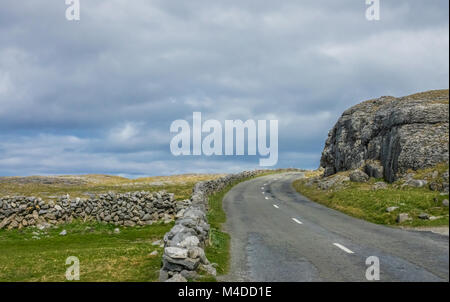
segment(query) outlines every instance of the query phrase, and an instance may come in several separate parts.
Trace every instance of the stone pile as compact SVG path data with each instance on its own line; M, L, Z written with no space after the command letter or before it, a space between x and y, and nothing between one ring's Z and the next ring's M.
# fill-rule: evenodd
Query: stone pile
M31 226L44 226L53 225L70 222L74 219L81 219L85 221L95 220L102 222L125 226L146 225L151 224L157 221L163 221L168 222L173 220L177 214L184 210L190 204L189 200L176 202L174 198L174 194L163 191L154 193L146 192L136 192L120 194L116 194L111 192L91 197L87 199L76 198L71 199L69 195L61 197L56 201L45 201L40 198L30 197L6 197L0 198L0 228L6 228L10 229Z

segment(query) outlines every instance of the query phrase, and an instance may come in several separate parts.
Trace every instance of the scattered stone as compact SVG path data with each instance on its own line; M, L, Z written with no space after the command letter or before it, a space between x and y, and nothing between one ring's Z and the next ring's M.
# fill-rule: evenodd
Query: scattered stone
M388 187L387 183L383 182L376 182L372 187L372 189L376 190L383 189L387 189Z
M158 255L158 251L156 250L152 251L149 255L149 256L153 257Z
M445 207L449 207L449 200L448 199L444 199L442 202L442 205Z
M114 230L114 234L120 234L120 229L119 228L115 228Z
M58 234L62 236L63 236L67 235L67 231L65 229Z
M394 206L390 207L389 206L386 210L386 212L392 212L398 209L400 207Z
M162 241L163 240L157 240L153 242L152 243L153 246L157 246L161 245Z
M312 185L313 183L317 183L318 187L319 188L323 190L328 190L332 188L338 188L342 186L345 182L350 181L350 178L346 176L340 175L334 175L329 177L321 179L317 178L314 178L310 180Z
M422 213L418 215L418 218L425 220L428 220L430 218L428 214L426 213Z
M47 229L51 227L51 224L46 222L41 222L43 223L39 223L38 225L35 226L40 230L44 230ZM31 225L32 223L33 225L33 220L32 222L27 223Z
M187 279L180 274L176 274L171 277L171 278L166 280L165 282L187 282Z
M360 170L352 170L354 171L350 172L349 177L352 182L366 182L369 180L369 176L364 172Z
M443 217L441 216L430 216L428 219L432 221L435 220L437 220Z
M411 219L407 213L400 213L397 217L396 222L398 223L402 223L406 221Z

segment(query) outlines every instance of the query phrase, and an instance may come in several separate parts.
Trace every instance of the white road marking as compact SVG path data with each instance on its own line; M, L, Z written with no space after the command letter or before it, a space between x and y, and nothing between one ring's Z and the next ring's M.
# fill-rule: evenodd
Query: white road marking
M264 190L264 187L261 187L262 190Z
M270 198L266 196L265 199L268 200Z
M273 206L278 209L279 209L279 206L274 204Z
M346 252L350 254L353 254L354 252L342 245L338 243L333 243L333 245L334 245Z
M293 221L299 224L302 224L302 222L295 218L292 218Z
M262 192L262 194L265 194L265 192Z

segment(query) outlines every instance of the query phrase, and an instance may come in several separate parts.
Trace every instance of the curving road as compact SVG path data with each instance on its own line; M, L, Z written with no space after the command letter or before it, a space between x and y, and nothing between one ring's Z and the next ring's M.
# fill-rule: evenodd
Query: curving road
M227 215L227 221L223 228L231 235L231 262L230 273L222 279L226 281L366 281L366 257L377 256L380 263L380 281L449 281L449 237L428 232L409 231L377 225L353 218L339 212L310 201L296 192L292 186L294 180L304 176L300 173L284 173L255 178L239 184L229 191L222 202Z

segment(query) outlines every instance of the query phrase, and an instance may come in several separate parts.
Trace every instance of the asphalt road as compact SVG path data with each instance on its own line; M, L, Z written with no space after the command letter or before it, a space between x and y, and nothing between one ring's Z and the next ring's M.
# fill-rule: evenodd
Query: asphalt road
M410 231L377 225L354 218L310 201L296 192L292 186L293 180L302 177L302 173L285 173L255 178L239 184L226 194L223 203L228 218L224 228L231 236L231 261L230 274L224 277L225 281L366 281L366 270L373 262L366 266L366 259L371 256L379 257L380 281L449 281L449 237L429 232Z

